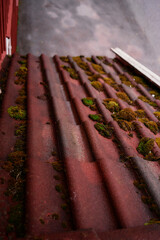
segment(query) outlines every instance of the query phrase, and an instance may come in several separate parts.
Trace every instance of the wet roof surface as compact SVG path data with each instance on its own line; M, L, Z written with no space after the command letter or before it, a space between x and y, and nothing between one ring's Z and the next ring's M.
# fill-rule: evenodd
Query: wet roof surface
M92 58L78 57L58 57L50 58L42 54L40 58L29 54L25 58L15 54L11 60L2 106L2 111L0 121L0 134L1 184L0 193L2 197L0 202L1 222L0 231L2 236L10 235L12 240L18 236L23 237L25 222L26 238L41 237L64 239L71 237L77 239L155 239L159 236L160 230L159 225L150 223L159 223L160 190L159 185L160 168L159 164L160 154L160 134L159 130L160 106L160 93L158 89L128 66L116 59L92 56Z

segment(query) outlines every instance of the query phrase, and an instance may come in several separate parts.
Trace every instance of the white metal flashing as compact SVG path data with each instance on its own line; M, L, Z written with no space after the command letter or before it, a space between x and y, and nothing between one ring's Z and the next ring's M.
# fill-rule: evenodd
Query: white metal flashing
M160 77L154 73L146 67L127 54L119 48L111 48L112 53L113 52L122 59L126 62L128 63L142 74L153 82L160 87Z
M12 54L12 49L11 42L11 38L6 37L6 55L7 55L11 56Z

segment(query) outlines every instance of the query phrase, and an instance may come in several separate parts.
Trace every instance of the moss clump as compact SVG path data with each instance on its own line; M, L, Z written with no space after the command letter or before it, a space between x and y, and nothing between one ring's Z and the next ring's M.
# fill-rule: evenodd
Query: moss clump
M96 56L99 60L103 60L104 58L104 56Z
M24 215L23 217L24 209L24 208L22 204L16 204L15 206L11 207L9 214L8 224L7 229L7 233L14 232L12 231L16 232L16 236L19 237L23 237L24 235L24 225L23 221Z
M21 85L25 84L26 80L27 79L21 78L16 79L14 82L16 85Z
M159 99L160 101L160 92L159 92L155 90L151 90L153 91L149 91L152 96L156 98L154 99Z
M136 83L143 85L144 87L148 87L148 85L146 81L141 77L137 76L133 76L133 80L134 79Z
M116 99L112 98L106 98L108 99L104 99L103 102L103 103L108 110L112 112L118 112L120 108L118 103L117 103Z
M133 110L129 108L126 108L122 110L117 113L112 114L112 116L116 119L120 119L128 121L132 121L136 120L136 114Z
M68 57L64 56L60 57L60 59L64 62L69 62L69 61Z
M122 120L117 120L118 123L120 127L121 128L125 131L132 131L134 128L133 124L131 124L133 123L128 121Z
M27 71L27 68L25 66L21 66L15 74L15 76L16 76L20 79L26 79L28 69Z
M21 139L17 139L14 147L14 151L24 151L25 149L25 141Z
M76 57L73 57L73 59L77 64L77 65L85 71L90 72L89 68L87 63L82 60L80 56Z
M93 98L89 97L85 98L82 99L83 104L89 107L90 107L91 110L96 110L95 100Z
M92 67L98 72L101 74L106 74L103 69L102 66L101 66L97 64L92 63Z
M137 116L137 118L146 118L146 114L144 110L140 109L136 111L135 112Z
M160 112L154 112L154 114L158 119L159 121L160 119Z
M137 146L137 151L144 156L145 156L151 152L154 145L154 139L143 137L140 141L138 147Z
M130 87L133 87L132 83L128 80L126 76L122 75L119 75L119 77L122 83Z
M89 118L93 120L94 121L99 122L103 122L103 118L101 114L89 114Z
M25 138L26 134L26 125L24 122L23 124L17 125L15 131L15 136L19 136Z
M143 96L139 96L138 98L144 102L145 102L154 107L157 107L157 104L154 102L150 101L147 97Z
M60 161L56 161L52 163L52 165L55 171L56 170L58 172L62 172L63 170L63 165Z
M99 133L103 136L107 138L111 138L113 130L112 128L105 124L100 123L96 123L94 126Z
M144 124L147 128L151 129L149 130L151 131L155 134L159 133L158 132L158 127L156 123L157 122L151 121L147 121L149 122L144 122Z
M93 62L92 58L87 57L86 59L88 60L86 61Z
M106 83L112 87L116 90L117 90L118 92L119 88L118 86L112 78L103 78L104 82Z
M98 74L93 74L92 76L88 77L88 80L92 82L95 81L97 81L99 77L100 78L102 77Z
M11 118L13 118L17 120L20 119L18 120L22 120L26 119L26 115L27 115L25 110L22 109L18 106L12 106L8 108L8 112Z
M25 107L26 103L26 101L27 97L25 96L18 96L15 102L17 104Z
M91 85L96 89L99 91L103 91L103 87L102 83L101 83L98 81L94 81L90 83L92 84Z
M160 138L156 138L155 141L157 144L160 149Z
M71 78L78 80L79 79L78 75L74 69L64 65L61 67L64 69L68 72L69 72Z
M116 93L117 97L118 97L126 102L131 105L134 103L129 99L129 98L126 93L122 92L118 92Z
M136 186L139 190L145 189L146 188L146 184L142 181L135 180L133 183L135 187Z
M24 85L19 91L19 95L22 96L26 96L26 91Z
M27 64L27 60L19 60L18 63L22 65L26 65Z

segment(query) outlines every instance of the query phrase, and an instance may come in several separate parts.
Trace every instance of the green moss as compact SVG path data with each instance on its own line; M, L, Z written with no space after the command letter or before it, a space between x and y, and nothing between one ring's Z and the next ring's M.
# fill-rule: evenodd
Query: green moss
M98 81L94 81L90 83L92 84L91 85L96 89L99 91L103 91L103 87L102 83L101 83Z
M26 92L25 87L24 85L19 91L19 95L22 96L26 96Z
M7 231L8 233L10 232L14 232L12 231L16 232L16 236L19 237L24 237L24 226L23 222L25 221L23 221L24 215L24 208L22 204L20 203L18 204L17 204L10 209L8 223L9 223L7 227Z
M58 172L62 172L63 170L63 164L59 161L55 161L57 162L53 162L52 165L55 171L56 170Z
M27 97L25 96L18 96L15 102L17 104L25 107L26 103L26 101Z
M104 58L104 56L96 56L99 60L103 60Z
M154 114L158 119L159 121L160 119L160 112L154 112Z
M126 93L122 92L118 92L116 93L117 97L118 97L126 102L131 105L134 103L129 99L129 98Z
M94 99L90 97L86 98L83 98L82 101L84 105L88 106L92 106L94 103Z
M79 80L77 79L79 79L78 75L74 69L70 67L63 65L62 68L64 69L68 72L69 72L71 78Z
M85 74L89 76L92 76L93 74L93 73L89 71L85 71Z
M146 118L146 114L144 110L140 109L136 111L135 112L137 116L137 118Z
M11 118L13 118L17 120L20 119L18 120L22 120L26 119L26 111L22 109L18 106L12 106L8 108L8 112Z
M132 131L134 128L132 122L131 122L124 120L117 120L118 123L120 127L121 128L125 131Z
M103 67L97 64L92 63L92 67L98 72L101 74L106 74L103 69Z
M141 154L145 156L151 152L154 145L154 139L143 137L140 141L138 147L137 146L137 151Z
M146 81L141 77L137 76L133 76L133 80L134 79L136 83L143 85L144 87L148 87L148 85Z
M63 56L59 58L64 62L69 62L69 61L68 57Z
M129 108L126 108L122 110L117 113L112 114L112 116L116 119L120 119L128 121L131 121L136 120L136 114L133 110Z
M16 76L20 79L26 79L28 69L27 71L27 68L25 66L21 66L18 70L19 71L15 72L15 76Z
M58 220L59 219L59 215L55 213L53 214L52 215L52 219L54 220Z
M19 136L23 137L24 136L25 138L26 134L26 124L25 123L23 124L17 125L15 131L15 136Z
M103 136L107 138L111 138L113 130L112 128L107 125L99 123L96 123L94 126L99 133Z
M147 97L143 96L139 96L138 98L144 102L145 102L154 107L157 107L157 104L154 102L150 101Z
M22 65L26 65L27 61L28 60L19 60L18 63Z
M122 83L130 87L133 87L132 83L128 80L126 76L122 75L119 75L119 77Z
M119 88L118 86L112 78L103 78L104 82L106 83L112 87L116 90L117 90L118 92Z
M82 60L80 56L76 57L73 57L73 59L77 64L77 65L85 71L90 72L90 70L87 63Z
M160 138L156 138L155 141L157 144L160 149Z
M151 121L147 121L149 122L145 122L144 124L147 128L151 129L149 130L151 131L155 134L159 133L158 132L158 127L156 123L157 122Z
M120 108L118 103L117 103L116 99L112 98L106 98L108 99L104 99L103 102L103 103L108 110L112 112L118 112Z
M86 59L88 60L86 61L93 62L92 58L87 57Z
M145 226L153 224L160 224L160 220L156 219L152 219L148 222L144 223Z
M93 74L92 76L88 77L88 80L92 82L95 81L97 81L99 77L100 79L101 77L101 75L97 74Z
M68 209L68 205L65 203L61 205L61 207L63 210L67 210Z
M101 114L89 114L89 118L93 120L93 121L102 122L103 122L103 118Z

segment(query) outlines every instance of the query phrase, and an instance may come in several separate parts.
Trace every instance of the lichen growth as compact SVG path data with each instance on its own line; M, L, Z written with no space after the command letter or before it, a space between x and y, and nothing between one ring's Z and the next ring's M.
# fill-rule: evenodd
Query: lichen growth
M108 99L104 99L103 102L103 103L108 110L112 112L118 112L120 109L119 105L116 100L117 99L111 98L106 98Z
M160 120L160 112L154 112L154 115L158 118L156 119Z
M103 87L102 83L101 83L98 81L92 81L91 84L93 87L99 91L103 91Z
M68 64L69 61L68 57L64 56L61 56L60 58L63 62L67 62Z
M92 67L99 73L102 74L106 74L103 69L103 67L97 64L92 63Z
M96 106L94 98L88 97L87 98L83 98L82 101L84 105L89 107L91 110L96 110Z
M133 87L132 83L128 80L126 76L122 75L119 75L119 77L122 83L130 87Z
M107 77L109 78L103 78L104 82L111 86L112 87L116 90L118 91L119 89L118 84L117 86L117 82L116 84L115 81L111 78Z
M103 122L103 118L101 114L89 114L89 118L93 120L94 121L99 122Z
M137 151L144 156L145 156L151 152L154 145L154 139L149 138L145 137L143 137L140 141L138 147L137 146Z
M89 81L94 82L92 81L97 81L99 79L97 78L102 78L101 75L97 74L94 74L89 77L88 78Z
M129 108L126 108L122 110L117 113L113 113L112 115L115 120L118 119L120 119L128 121L132 121L136 120L136 114L133 110Z
M107 138L111 138L113 130L112 128L105 124L100 123L96 123L94 126L96 129L100 134L101 135Z
M11 118L13 118L17 120L20 119L18 120L22 120L26 119L26 115L27 115L25 110L20 108L19 106L12 106L8 108L8 114L9 114Z
M129 104L132 105L133 103L129 98L126 93L122 92L117 92L116 94L118 98L122 99L123 100Z
M62 68L66 70L68 72L69 72L71 78L78 80L79 79L78 75L74 69L70 67L63 65Z
M147 97L143 96L139 96L138 99L143 100L141 101L145 102L154 107L157 107L157 104L154 102L149 100Z
M139 109L136 111L135 112L137 116L137 118L146 118L146 114L144 110L140 109Z

